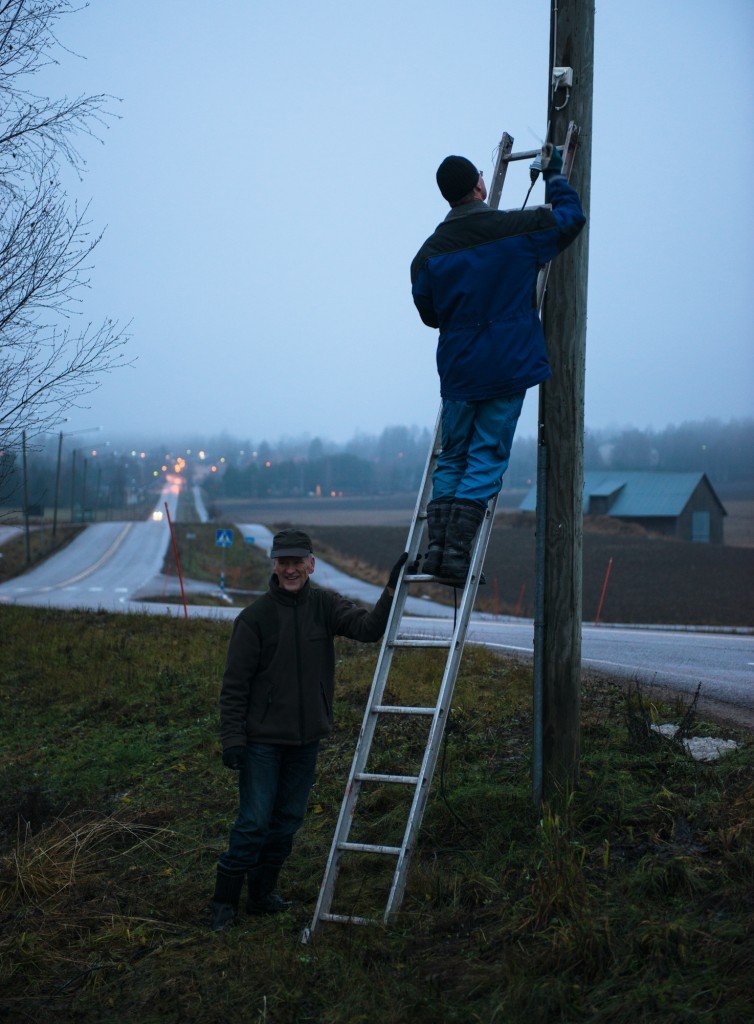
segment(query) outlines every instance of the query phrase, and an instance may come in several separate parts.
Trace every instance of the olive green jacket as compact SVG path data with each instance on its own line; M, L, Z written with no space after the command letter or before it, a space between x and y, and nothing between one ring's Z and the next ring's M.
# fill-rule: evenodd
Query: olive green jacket
M273 575L267 592L250 605L236 618L229 646L220 699L220 727L223 749L244 745L249 741L294 745L308 743L328 735L332 727L335 665L334 636L344 636L362 642L377 642L383 635L393 599L385 589L371 612L361 608L342 596L320 588L307 581L298 593L292 595L278 586L277 576Z

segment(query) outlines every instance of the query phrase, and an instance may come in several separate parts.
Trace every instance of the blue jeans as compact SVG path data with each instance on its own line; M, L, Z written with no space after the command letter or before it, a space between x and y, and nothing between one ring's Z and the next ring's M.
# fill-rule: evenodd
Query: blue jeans
M309 793L313 785L319 740L300 746L248 742L245 763L239 775L239 813L230 835L228 851L220 856L218 864L222 872L236 875L258 865L281 866L291 852L294 836L304 819Z
M462 402L443 399L441 427L441 450L433 476L433 499L455 498L479 502L485 504L500 491L504 473L508 466L514 434L525 396L525 391L512 396L473 402Z

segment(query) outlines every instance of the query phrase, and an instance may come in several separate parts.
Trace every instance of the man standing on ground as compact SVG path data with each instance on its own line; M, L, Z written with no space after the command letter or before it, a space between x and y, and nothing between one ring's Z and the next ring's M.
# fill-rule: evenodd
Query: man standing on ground
M436 175L438 187L452 209L421 248L411 264L413 300L425 325L440 329L437 352L442 401L442 447L433 476L433 496L427 508L429 547L422 571L459 584L465 580L469 566L471 545L490 499L499 493L526 390L551 376L545 341L536 306L537 272L575 239L586 222L577 194L563 176L561 152L547 144L531 169L542 171L546 184L545 200L552 206L522 211L494 211L486 204L487 192L481 172L466 158L453 155L442 161Z
M220 931L234 923L245 876L248 880L247 912L254 914L278 913L289 905L274 891L282 865L290 853L294 836L302 822L314 777L319 741L330 733L333 722L334 672L334 636L343 636L363 642L376 642L383 636L405 553L393 567L386 587L373 610L368 612L341 596L310 584L309 577L316 567L311 540L305 532L287 529L274 536L272 549L273 571L268 590L236 618L229 646L220 699L223 764L239 773L239 814L231 831L228 849L218 860L215 891L211 905L211 930Z

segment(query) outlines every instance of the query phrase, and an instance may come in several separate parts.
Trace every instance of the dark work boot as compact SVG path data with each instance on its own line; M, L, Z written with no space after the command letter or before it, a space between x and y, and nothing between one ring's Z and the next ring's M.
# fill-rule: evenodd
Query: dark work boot
M441 498L430 501L427 506L427 523L429 547L422 566L422 573L438 576L441 568L447 528L450 516L453 500L452 498Z
M259 865L248 872L248 897L246 907L247 913L253 915L271 915L280 913L290 908L292 901L287 901L274 891L282 865Z
M237 874L226 873L218 866L214 894L210 906L210 927L213 932L225 931L236 923L238 906L244 879L243 873Z
M444 580L457 582L461 586L465 581L469 570L471 547L478 529L484 518L486 506L480 502L462 499L455 499L451 508L450 519L446 530L444 554L439 576Z

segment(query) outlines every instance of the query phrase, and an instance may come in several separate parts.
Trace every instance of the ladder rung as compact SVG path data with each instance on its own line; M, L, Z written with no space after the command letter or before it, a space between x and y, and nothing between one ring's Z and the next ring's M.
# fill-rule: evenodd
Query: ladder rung
M395 639L389 643L389 646L397 648L442 648L449 649L452 645L451 639Z
M401 851L401 847L395 847L383 845L366 844L358 843L342 842L338 844L338 850L385 854L400 855Z
M322 913L319 920L339 923L368 925L377 925L381 924L377 920L368 918L345 915L340 914Z
M464 589L465 584L459 580L436 575L420 573L418 574L406 574L403 578L403 582L432 582L441 583L445 585L451 585L460 590Z
M377 705L372 708L372 713L420 715L434 715L436 709L429 707L418 707L387 705Z
M541 150L537 149L538 150L520 151L516 153L511 153L507 156L502 156L502 161L509 162L527 159L532 159L536 157L540 154Z
M365 773L356 773L355 778L359 781L387 782L414 785L418 784L419 780L418 776L395 775L363 772Z

